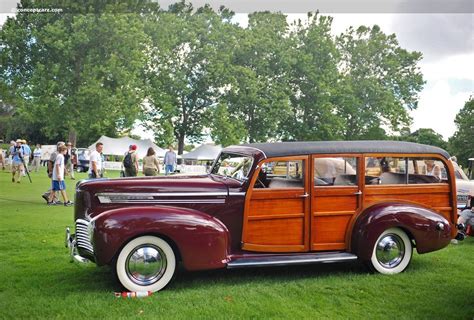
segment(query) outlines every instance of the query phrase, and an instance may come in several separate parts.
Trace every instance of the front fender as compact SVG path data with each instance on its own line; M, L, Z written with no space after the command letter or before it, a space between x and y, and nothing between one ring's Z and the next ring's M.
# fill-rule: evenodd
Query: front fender
M225 267L227 261L229 237L228 230L220 221L209 215L192 209L163 206L155 206L151 207L132 207L116 209L104 212L94 218L92 222L94 226L93 241L94 253L97 265L109 264L121 248L132 239L144 234L156 234L171 242L178 250L185 268L189 270L211 269Z
M425 253L441 249L449 244L451 239L451 226L447 220L439 214L434 211L414 204L398 203L386 203L374 205L366 209L358 218L353 227L351 246L352 252L356 253L361 260L365 261L370 259L376 240L383 231L387 229L397 227L402 229L407 233L409 237L415 240L416 248L418 253ZM444 230L438 230L437 225L440 221L444 226Z

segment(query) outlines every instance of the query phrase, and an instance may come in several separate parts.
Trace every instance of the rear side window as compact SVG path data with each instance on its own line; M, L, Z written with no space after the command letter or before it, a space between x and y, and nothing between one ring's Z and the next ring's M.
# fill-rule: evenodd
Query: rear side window
M365 160L365 181L366 185L370 185L416 184L441 183L447 183L447 170L443 162L439 160L430 158L417 158L395 157L367 157Z
M371 184L407 184L407 179L406 175L407 171L406 158L398 157L367 157L365 161L365 183L370 185Z
M443 162L436 159L428 158L409 158L409 169L408 180L409 184L439 183L448 183L447 169Z
M316 186L338 186L357 185L357 158L353 157L323 157L314 159L314 177Z

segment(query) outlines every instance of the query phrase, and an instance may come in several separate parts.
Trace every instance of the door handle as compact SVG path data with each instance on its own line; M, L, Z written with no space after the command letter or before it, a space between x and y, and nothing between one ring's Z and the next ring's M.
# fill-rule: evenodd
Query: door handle
M299 196L301 198L306 198L310 195L307 193L304 194Z
M361 195L362 193L362 191L358 190L360 191L355 192L354 195Z

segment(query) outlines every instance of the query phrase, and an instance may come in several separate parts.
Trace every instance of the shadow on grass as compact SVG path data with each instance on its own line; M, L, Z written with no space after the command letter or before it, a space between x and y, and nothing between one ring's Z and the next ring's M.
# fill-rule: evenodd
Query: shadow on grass
M180 268L175 276L174 281L170 284L170 288L175 289L182 289L197 288L201 289L211 287L217 285L244 285L255 282L277 282L282 283L308 279L321 279L331 277L339 277L348 279L348 275L362 275L368 273L367 269L361 264L357 262L352 262L348 263L316 264L293 266L263 267L258 268L228 269L223 269L189 272Z
M229 270L223 269L189 272L180 267L177 271L173 280L170 284L168 288L174 290L201 289L205 290L217 285L230 286L242 286L249 283L276 282L280 283L291 282L296 280L313 279L319 279L334 276L349 279L347 275L362 275L368 272L361 264L355 262L349 263L319 264L310 265L254 268L236 269ZM108 266L102 267L98 267L93 264L82 266L73 263L60 270L48 270L48 279L44 281L51 281L60 284L62 291L66 290L69 293L76 293L80 294L89 293L98 293L106 291L122 291L123 289L116 279L112 268ZM62 292L56 292L60 295L65 294Z

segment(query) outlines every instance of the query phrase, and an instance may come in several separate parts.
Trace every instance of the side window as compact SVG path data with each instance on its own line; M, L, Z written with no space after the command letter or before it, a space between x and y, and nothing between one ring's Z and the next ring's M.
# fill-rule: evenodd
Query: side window
M441 183L448 183L447 170L443 162L436 159L428 158L409 158L409 170L408 183L411 184Z
M367 157L365 160L365 182L367 185L376 184L407 184L407 175L406 158L390 157Z
M298 188L304 188L304 183L303 179L304 175L304 164L303 160L295 160L291 161L287 161L267 162L263 164L258 177L253 188L268 188L275 189Z
M317 186L334 186L353 185L357 185L358 178L357 177L357 158L353 157L325 157L321 158L315 158L314 169L314 184Z

